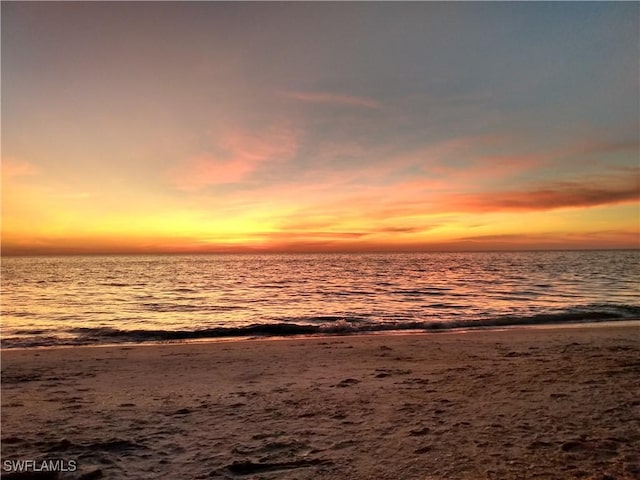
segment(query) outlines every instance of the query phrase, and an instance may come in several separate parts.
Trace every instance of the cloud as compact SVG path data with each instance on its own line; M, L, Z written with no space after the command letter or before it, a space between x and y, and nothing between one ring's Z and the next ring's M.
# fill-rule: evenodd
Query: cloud
M595 141L587 140L583 145L579 145L574 149L576 153L583 153L587 154L594 153L626 152L637 152L640 146L638 140L616 141Z
M398 235L422 233L436 227L437 224L426 226L390 226L380 225L375 222L357 222L357 219L349 219L358 226L358 231L340 230L336 228L340 226L340 221L345 219L336 219L338 220L326 225L327 230L308 230L304 228L308 225L304 223L291 223L279 232L270 232L267 234L270 239L279 238L285 238L289 239L310 237L317 238L361 238L381 235L386 236L390 234L396 236ZM298 228L292 228L293 225Z
M640 198L640 185L637 173L623 169L619 174L599 177L588 177L571 180L525 185L518 189L480 191L459 193L454 191L455 183L449 188L437 188L429 181L402 182L359 189L355 188L349 192L341 191L333 195L318 198L312 203L303 204L299 210L290 217L291 223L283 223L282 228L327 228L339 222L359 222L360 228L365 224L377 226L373 230L384 233L383 225L391 233L397 228L397 233L401 233L404 227L417 227L415 233L431 228L436 216L441 220L454 214L508 213L546 211L566 208L579 209L637 202ZM415 222L424 222L428 225L416 225Z
M432 179L436 177L458 182L465 181L471 181L476 182L480 179L500 177L534 167L554 156L548 153L541 154L535 153L531 154L513 153L514 148L509 144L510 138L505 135L491 134L487 135L461 136L430 144L421 146L390 156L387 165L399 169L417 167L421 173ZM486 150L496 150L500 153L486 154ZM501 153L508 148L511 153Z
M489 192L481 194L476 193L448 195L445 202L453 210L471 212L514 211L526 211L549 210L561 208L584 208L605 205L626 203L640 200L640 189L637 178L617 185L608 185L586 184L575 182L557 182L537 188L526 190Z
M370 98L322 92L297 92L284 92L283 95L296 100L315 103L324 103L347 106L366 108L376 110L383 110L384 106L379 102Z
M9 180L16 177L31 176L39 175L40 171L38 167L27 161L19 160L9 158L2 160L2 176L3 180Z
M544 169L548 169L550 174L557 175L558 166L569 164L594 167L602 167L602 155L614 153L638 152L638 141L612 141L597 139L582 139L563 145L541 149L531 145L517 135L497 134L487 135L463 136L454 138L416 148L390 157L388 165L398 169L416 167L431 178L440 178L456 188L472 188L480 182L492 182L530 172L544 174Z
M312 231L297 231L287 230L289 231L273 232L268 232L263 234L257 233L256 235L265 237L272 241L278 239L285 239L290 240L294 239L298 240L313 239L343 239L360 238L365 237L371 234L370 232L362 231Z
M383 233L402 234L407 234L424 232L428 228L422 227L412 227L396 226L391 227L382 227L377 229L377 232Z
M251 173L267 162L284 160L292 157L297 148L297 138L293 129L282 127L272 127L256 132L251 132L241 129L223 131L213 136L211 151L204 151L188 159L176 168L172 168L169 173L171 181L177 188L184 190L198 190L206 186L241 182L247 179Z
M617 230L604 230L602 231L576 232L556 232L516 234L506 234L469 236L451 240L448 245L464 250L511 249L515 250L530 249L569 249L584 248L588 249L599 248L638 248L640 244L640 235L637 231Z

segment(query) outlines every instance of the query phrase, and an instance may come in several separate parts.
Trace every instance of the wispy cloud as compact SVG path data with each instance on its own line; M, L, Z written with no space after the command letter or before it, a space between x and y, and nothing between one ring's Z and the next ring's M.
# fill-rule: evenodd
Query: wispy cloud
M9 180L16 177L31 176L37 175L40 173L40 169L33 164L27 161L8 158L2 160L2 169L1 169L3 181Z
M515 135L494 133L489 135L463 136L422 146L391 156L385 164L388 176L394 171L411 168L434 181L438 178L442 183L443 188L452 187L458 190L476 190L478 185L495 183L516 177L519 184L526 176L533 175L537 177L557 177L562 169L570 170L571 165L601 169L603 156L611 154L626 153L637 154L639 144L635 141L610 141L599 139L578 139L563 145L557 145L544 148L531 147L530 143ZM608 171L615 171L620 168L614 165ZM601 180L592 183L601 184ZM637 168L634 173L637 177Z
M289 92L284 92L281 94L289 98L305 102L322 103L365 108L377 110L383 110L384 106L376 100L365 97L356 96L323 92L306 92L293 91Z
M603 142L594 142L584 146L584 151L588 153L614 152L623 151L633 151L637 152L640 147L640 143L636 140L629 140L631 141Z
M440 178L458 182L469 180L476 182L489 178L503 177L536 166L555 155L549 152L529 154L515 153L516 149L512 145L513 140L506 135L491 134L489 135L462 136L421 146L390 156L387 166L396 169L416 167L423 176L427 176L432 179ZM486 151L497 151L489 155Z
M605 231L573 232L556 232L516 234L506 234L471 236L454 239L448 243L450 247L473 250L475 249L482 250L489 248L494 249L532 249L587 248L637 248L640 244L640 235L637 231L619 230L607 230Z
M458 223L455 217L466 218L465 224L475 218L472 223L477 226L477 217L467 217L467 215L489 214L501 214L516 215L521 212L543 212L561 209L583 210L597 207L630 204L640 201L640 186L637 177L626 171L619 174L599 178L591 177L575 178L570 181L548 182L526 185L519 189L481 191L457 193L452 188L440 191L431 189L429 182L403 182L349 191L341 190L332 195L326 195L307 202L303 198L298 210L289 212L279 221L278 226L282 231L334 231L338 229L362 232L371 235L392 235L397 236L418 234L433 230L449 222Z
M583 208L632 202L640 200L640 187L637 179L624 179L617 184L612 185L592 183L568 182L556 182L536 188L513 191L504 191L450 195L444 200L452 209L467 212L522 211L551 210L561 208Z
M211 144L213 152L205 151L190 158L170 170L170 182L178 188L184 190L197 190L210 185L235 183L243 181L264 163L272 161L281 161L289 158L295 153L298 143L295 133L292 129L284 127L272 127L261 131L253 132L242 129L224 131L213 136Z

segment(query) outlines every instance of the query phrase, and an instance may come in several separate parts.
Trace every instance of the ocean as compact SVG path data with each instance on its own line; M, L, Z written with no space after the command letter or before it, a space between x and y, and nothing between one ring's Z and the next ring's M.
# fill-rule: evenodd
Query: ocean
M3 257L1 266L2 292L2 348L178 341L232 337L343 334L363 332L424 331L623 320L640 317L640 250L621 251L482 252L466 253L196 255Z

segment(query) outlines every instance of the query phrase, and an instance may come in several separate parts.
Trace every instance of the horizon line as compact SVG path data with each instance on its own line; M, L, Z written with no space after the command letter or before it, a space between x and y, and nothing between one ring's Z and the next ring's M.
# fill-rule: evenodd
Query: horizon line
M179 251L161 251L139 252L134 251L114 252L103 251L91 252L47 252L35 253L31 252L17 253L0 253L0 258L21 257L47 257L78 256L169 256L244 255L343 255L418 254L441 253L485 253L566 252L624 251L640 251L640 246L636 247L596 247L574 248L526 248L458 249L390 250L340 250L324 251L320 250L300 251L279 251L275 250L253 251L193 251L189 252Z

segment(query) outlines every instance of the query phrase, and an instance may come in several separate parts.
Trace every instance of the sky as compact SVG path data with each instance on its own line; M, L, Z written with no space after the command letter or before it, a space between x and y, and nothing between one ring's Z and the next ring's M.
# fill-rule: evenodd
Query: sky
M249 252L316 252L640 248L639 4L635 2L437 2L139 2L2 2L2 254Z

